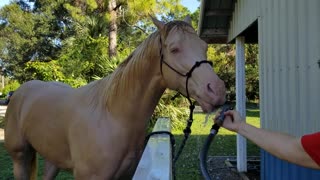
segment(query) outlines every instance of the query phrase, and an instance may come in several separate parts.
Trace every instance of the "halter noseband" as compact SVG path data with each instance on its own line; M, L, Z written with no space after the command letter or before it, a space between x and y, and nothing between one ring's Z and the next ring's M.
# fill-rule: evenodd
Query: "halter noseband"
M165 61L164 60L164 56L162 52L162 39L160 34L160 70L163 77L162 66L163 62L166 65L172 70L178 74L183 77L186 77L186 97L191 105L193 105L193 104L190 98L188 87L189 78L192 76L192 72L198 67L200 67L201 64L206 63L211 64L209 65L213 66L213 63L210 61L205 60L197 61L195 63L189 71L185 74L182 73L177 70L171 66ZM179 93L181 94L180 91Z

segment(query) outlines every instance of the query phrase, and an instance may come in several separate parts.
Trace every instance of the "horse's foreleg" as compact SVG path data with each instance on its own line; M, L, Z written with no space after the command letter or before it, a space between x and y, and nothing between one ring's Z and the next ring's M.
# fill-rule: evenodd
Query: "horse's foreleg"
M56 177L59 172L59 168L54 165L50 162L46 160L45 159L45 164L43 176L43 180L52 180Z

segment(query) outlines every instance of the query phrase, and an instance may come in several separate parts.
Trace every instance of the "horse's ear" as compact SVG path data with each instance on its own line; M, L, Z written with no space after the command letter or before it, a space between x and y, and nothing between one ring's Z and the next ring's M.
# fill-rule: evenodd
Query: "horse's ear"
M154 24L158 29L159 30L163 29L163 28L165 24L164 22L160 21L152 16L150 16Z
M191 18L188 14L183 21L191 25Z

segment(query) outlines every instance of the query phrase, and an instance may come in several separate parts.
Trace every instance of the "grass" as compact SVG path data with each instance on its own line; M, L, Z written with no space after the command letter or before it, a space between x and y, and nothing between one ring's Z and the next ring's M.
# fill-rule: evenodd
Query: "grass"
M203 123L205 118L205 114L194 114L194 122L192 126L192 133L188 140L184 149L177 163L176 174L177 172L177 179L191 179L193 180L202 179L199 170L199 162L198 158L200 150L210 130L212 123L211 119L204 128ZM210 150L208 156L236 156L236 134L222 128L221 128L217 137L215 137L214 141L211 145ZM0 175L1 179L13 179L12 168L12 163L11 159L4 148L2 142L0 142ZM260 119L259 110L255 108L251 108L246 111L247 116L246 121L250 124L260 128ZM247 141L247 148L248 156L259 156L260 151L258 147L249 141ZM56 180L66 180L73 179L72 175L68 172L61 171L58 176ZM173 129L173 134L175 135L177 146L179 146L183 136L182 130ZM43 169L43 159L39 156L39 167L38 174L40 179Z
M187 142L182 154L177 162L176 167L177 179L202 179L200 174L199 167L199 159L198 159L200 151L205 140L210 131L212 123L208 123L204 128L203 123L205 118L205 114L194 114L194 122L192 126L192 133ZM236 134L225 129L221 128L218 134L215 138L210 147L208 154L208 156L236 156ZM246 121L253 126L260 127L260 119L259 110L255 108L256 109L248 109L246 113L247 114ZM249 141L247 141L247 152L248 156L259 156L260 150L256 145ZM178 146L183 137L183 133L179 130L172 130L175 135Z

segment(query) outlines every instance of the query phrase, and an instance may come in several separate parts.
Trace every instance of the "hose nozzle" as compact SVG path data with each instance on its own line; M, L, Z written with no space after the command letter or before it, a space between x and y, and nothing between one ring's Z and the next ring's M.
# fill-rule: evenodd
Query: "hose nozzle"
M225 118L225 117L224 113L229 110L230 110L234 109L230 106L232 105L226 104L224 104L221 108L221 110L220 115L216 118L215 123L216 124L220 126L222 126L223 122Z

